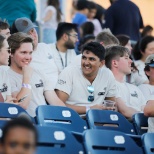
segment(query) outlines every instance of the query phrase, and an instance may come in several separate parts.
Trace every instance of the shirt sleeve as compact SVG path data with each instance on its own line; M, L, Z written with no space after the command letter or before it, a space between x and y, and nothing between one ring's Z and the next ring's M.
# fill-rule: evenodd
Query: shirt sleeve
M106 97L116 97L117 94L116 83L115 79L111 71L109 71L109 77L108 78L109 80L107 88L107 93Z
M73 73L69 73L72 72L67 68L63 70L59 76L59 78L55 89L62 91L68 94L69 96L71 93L72 89L73 85L72 87L73 83L73 79L72 81L73 75L72 77Z

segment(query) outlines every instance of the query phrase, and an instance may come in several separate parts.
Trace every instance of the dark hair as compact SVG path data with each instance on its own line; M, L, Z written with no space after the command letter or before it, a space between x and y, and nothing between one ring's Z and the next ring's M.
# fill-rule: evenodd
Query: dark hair
M89 51L96 55L100 60L100 61L104 60L105 53L105 49L100 43L96 42L90 42L86 44L85 44L82 49L82 53L87 50L88 51Z
M147 36L143 38L139 41L137 43L134 47L132 52L135 59L135 60L139 60L143 57L142 56L141 52L145 52L145 48L146 49L148 44L154 41L154 37L152 36Z
M120 45L125 46L128 42L130 39L130 37L126 35L118 35L116 36L120 43Z
M149 80L149 76L146 74L146 70L148 73L150 70L150 66L148 65L146 65L144 69L146 75Z
M6 38L4 36L0 35L0 49L5 45L3 43Z
M96 9L97 11L97 7L96 3L89 1L88 4L89 11L91 9Z
M89 9L88 4L90 3L86 0L78 0L76 4L76 9L79 10L83 10L87 8L88 9Z
M89 34L91 35L86 35L81 39L80 39L78 47L79 51L81 51L84 44L89 40L93 39L94 41L95 37L96 36Z
M144 27L142 33L141 32L141 37L144 37L148 35L146 34L150 31L153 31L153 27L149 25L148 25Z
M127 54L129 54L129 50L126 48L122 46L118 45L112 45L114 46L110 46L106 48L105 57L105 64L107 68L111 69L111 63L113 59L117 59L117 60L121 57L122 57Z
M17 127L25 128L33 132L35 137L35 144L37 144L38 136L36 129L33 125L27 118L22 118L24 117L20 118L19 117L13 120L8 121L4 127L3 126L3 131L1 139L2 144L4 144L6 138L10 130Z
M103 31L101 32L96 36L95 41L98 42L103 42L104 46L113 45L114 44L118 45L119 43L118 39L111 33L109 32Z
M0 20L0 30L4 30L9 28L10 27L7 21L5 20Z
M96 3L97 9L97 10L96 14L94 18L98 19L103 29L102 17L104 17L105 11L105 9L101 6L97 4Z
M60 22L61 21L61 17L62 13L60 9L60 7L59 0L48 0L47 3L47 5L51 5L55 7L56 8L57 16L57 21Z
M57 41L61 38L64 33L69 33L73 30L75 30L77 33L77 25L75 24L63 22L60 22L58 25L56 32Z
M82 30L82 37L84 37L86 35L90 34L94 34L94 24L93 23L89 21L90 22L87 22L83 23L80 27Z
M22 32L17 32L19 33L15 33L11 35L8 39L8 43L10 48L11 48L11 54L14 54L17 49L20 48L21 44L26 43L32 43L34 49L34 47L33 40L30 35L27 34Z

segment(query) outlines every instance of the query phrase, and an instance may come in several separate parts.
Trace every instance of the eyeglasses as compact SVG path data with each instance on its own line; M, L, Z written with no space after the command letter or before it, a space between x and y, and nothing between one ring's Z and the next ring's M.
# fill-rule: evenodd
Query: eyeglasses
M25 143L21 144L17 142L13 141L8 143L11 148L14 149L18 147L20 145L22 145L23 149L28 150L34 147L35 147L35 145L30 143Z
M69 36L71 36L75 38L78 38L78 35L77 34L73 34L65 33Z
M95 101L94 100L94 87L91 85L87 87L87 89L90 94L88 97L88 101L91 102Z

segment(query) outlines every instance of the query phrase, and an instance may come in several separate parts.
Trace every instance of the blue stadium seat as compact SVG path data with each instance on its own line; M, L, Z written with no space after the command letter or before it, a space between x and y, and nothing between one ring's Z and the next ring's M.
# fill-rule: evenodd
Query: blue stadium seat
M71 109L72 108L58 106L42 105L36 109L36 116L38 124L42 126L54 126L61 127L70 131L78 132L82 133L83 131L87 129L87 125L86 121L81 118L78 114L78 113Z
M146 133L142 135L142 143L144 150L145 154L154 154L154 133Z
M132 116L134 126L138 135L141 135L147 132L148 128L148 117L144 116L144 114L142 113L137 113L133 115L133 118Z
M37 150L36 154L71 154L85 154L84 152L84 148L83 144L78 142L74 136L69 132L64 129L58 127L48 126L36 126L36 127L38 131L39 137L38 141Z
M136 133L134 127L123 115L118 112L113 111L109 110L103 110L91 109L93 110L89 110L86 115L87 122L89 126L90 129L101 129L114 130L121 131L128 134L136 135Z
M26 115L31 119L34 124L35 122L34 118L30 117L30 116L23 108L18 105L11 103L0 103L0 118L1 118L0 120L6 120L17 118L19 116L21 116L25 114Z
M142 148L138 147L136 143L128 136L123 133L118 131L104 130L93 129L89 129L84 132L84 143L85 149L87 154L143 154L143 152Z

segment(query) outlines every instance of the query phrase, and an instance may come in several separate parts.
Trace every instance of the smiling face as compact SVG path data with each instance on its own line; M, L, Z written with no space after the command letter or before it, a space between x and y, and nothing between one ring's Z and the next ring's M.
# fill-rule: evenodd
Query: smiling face
M103 63L104 65L104 61L100 61L100 59L94 54L90 51L84 50L86 51L83 51L81 63L83 75L88 79L95 79L95 78L97 75L99 68L102 67Z
M9 58L10 54L9 46L7 41L6 38L3 42L3 46L0 50L0 65L8 65Z
M11 67L15 70L17 71L22 70L22 67L26 66L27 64L28 66L32 59L32 54L33 48L32 43L22 43L20 47L20 48L17 49L13 55L11 55Z

